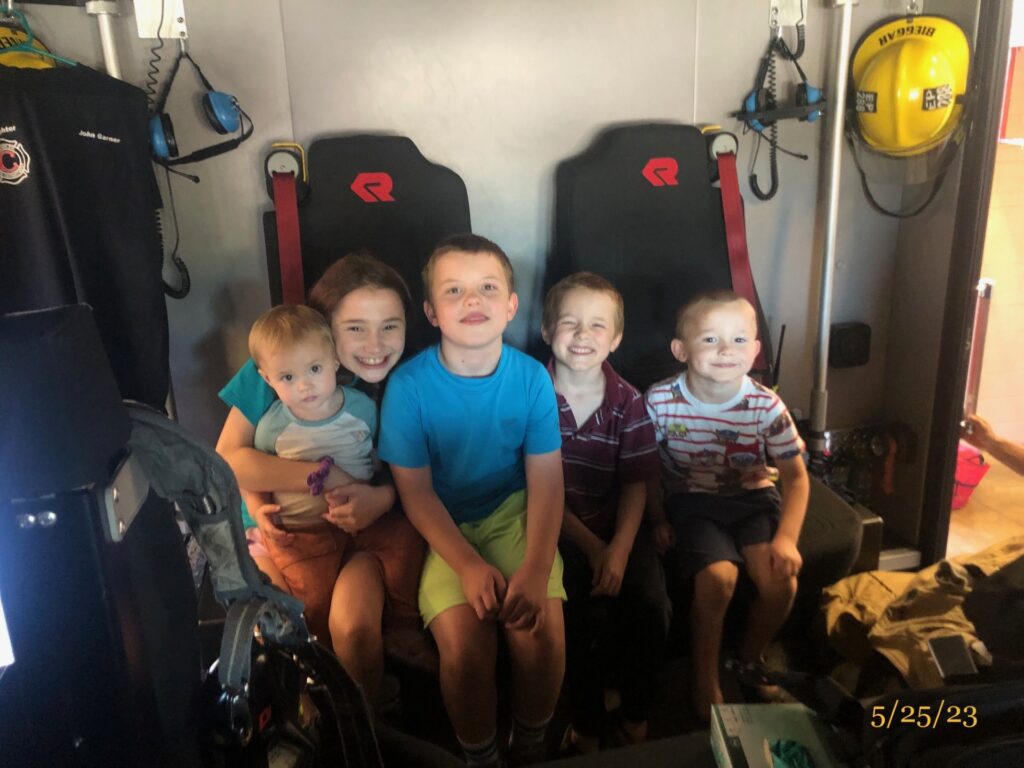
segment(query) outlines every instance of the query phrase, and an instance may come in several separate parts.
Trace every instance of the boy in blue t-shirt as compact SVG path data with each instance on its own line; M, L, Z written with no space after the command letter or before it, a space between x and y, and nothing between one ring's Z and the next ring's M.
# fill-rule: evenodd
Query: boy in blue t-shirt
M441 332L441 343L424 351L393 373L382 406L381 458L389 463L407 516L431 546L420 583L419 608L439 647L441 693L469 766L502 764L497 744L495 671L498 627L504 631L512 661L513 723L510 747L512 761L522 764L543 759L545 733L557 700L564 671L564 652L562 564L556 550L564 502L558 414L553 386L543 365L502 343L502 334L518 308L509 259L495 243L475 235L458 235L439 244L423 271L426 316Z

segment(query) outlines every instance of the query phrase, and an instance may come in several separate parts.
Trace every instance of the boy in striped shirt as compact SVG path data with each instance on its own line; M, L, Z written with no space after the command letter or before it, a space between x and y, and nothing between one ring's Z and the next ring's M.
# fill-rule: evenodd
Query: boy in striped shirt
M797 575L803 561L796 547L807 506L809 483L802 455L804 447L787 409L777 395L747 376L760 349L755 311L748 301L730 290L700 294L679 310L671 352L687 368L681 375L655 384L646 393L647 408L657 431L663 466L661 482L649 485L648 507L658 548L662 553L674 548L682 575L695 577L691 620L695 677L694 703L699 718L708 720L711 704L723 702L719 679L719 660L724 618L742 564L759 591L748 616L745 634L738 652L741 661L757 662L789 613L797 588ZM775 472L766 462L771 458L782 481L781 497L774 484Z
M624 321L623 297L609 281L587 271L568 276L551 288L545 300L541 332L553 355L548 367L556 391L562 442L562 462L565 484L565 504L559 548L563 555L565 587L569 598L565 608L568 683L572 722L563 742L563 752L596 752L606 734L604 692L613 663L624 671L620 688L625 740L632 743L646 741L648 717L665 648L669 611L663 571L648 528L642 525L647 482L659 478L660 468L654 432L640 392L619 376L606 359L621 343Z

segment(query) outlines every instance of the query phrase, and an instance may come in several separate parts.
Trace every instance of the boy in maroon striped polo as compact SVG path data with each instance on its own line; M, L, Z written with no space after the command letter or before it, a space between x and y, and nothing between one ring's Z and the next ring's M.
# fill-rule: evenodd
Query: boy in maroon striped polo
M728 290L699 295L680 310L671 350L676 359L687 366L684 373L651 386L646 395L647 407L657 432L664 466L661 483L650 486L648 504L657 546L663 552L675 546L681 574L694 577L694 597L691 620L695 671L694 703L699 717L708 720L711 704L723 702L718 670L724 618L742 564L758 589L738 654L743 662L759 661L765 648L782 625L792 605L802 560L796 546L807 506L809 483L802 455L804 446L780 397L747 376L760 349L755 311L747 300ZM766 462L772 458L782 481L782 496L775 490L774 471Z
M646 500L646 484L661 473L654 432L641 394L613 370L606 357L621 343L623 328L623 300L613 284L594 274L583 272L564 278L546 294L541 334L554 355L548 367L558 398L566 503L559 546L564 558L564 582L568 597L565 607L568 682L573 721L562 744L566 752L591 752L599 749L606 730L604 696L609 668L622 667L621 697L625 739L633 743L646 740L648 711L655 695L656 676L664 654L669 614L663 572L648 529L641 526Z

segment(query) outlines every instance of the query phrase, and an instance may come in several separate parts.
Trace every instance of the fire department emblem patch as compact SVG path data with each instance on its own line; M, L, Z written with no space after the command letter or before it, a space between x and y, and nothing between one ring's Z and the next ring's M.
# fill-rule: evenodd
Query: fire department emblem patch
M19 184L29 176L30 158L28 153L19 141L0 138L0 184L8 184L15 185Z

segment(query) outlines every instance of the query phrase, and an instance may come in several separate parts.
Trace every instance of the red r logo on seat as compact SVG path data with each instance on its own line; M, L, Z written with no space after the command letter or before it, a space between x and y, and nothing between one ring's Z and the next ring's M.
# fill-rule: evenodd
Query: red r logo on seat
M367 203L386 202L393 202L394 198L390 195L393 188L393 180L389 173L381 172L364 172L357 175L351 185L351 190L362 200Z
M677 186L678 164L674 158L668 157L662 157L658 158L651 158L644 167L642 173L644 177L651 185L656 187L667 186Z

